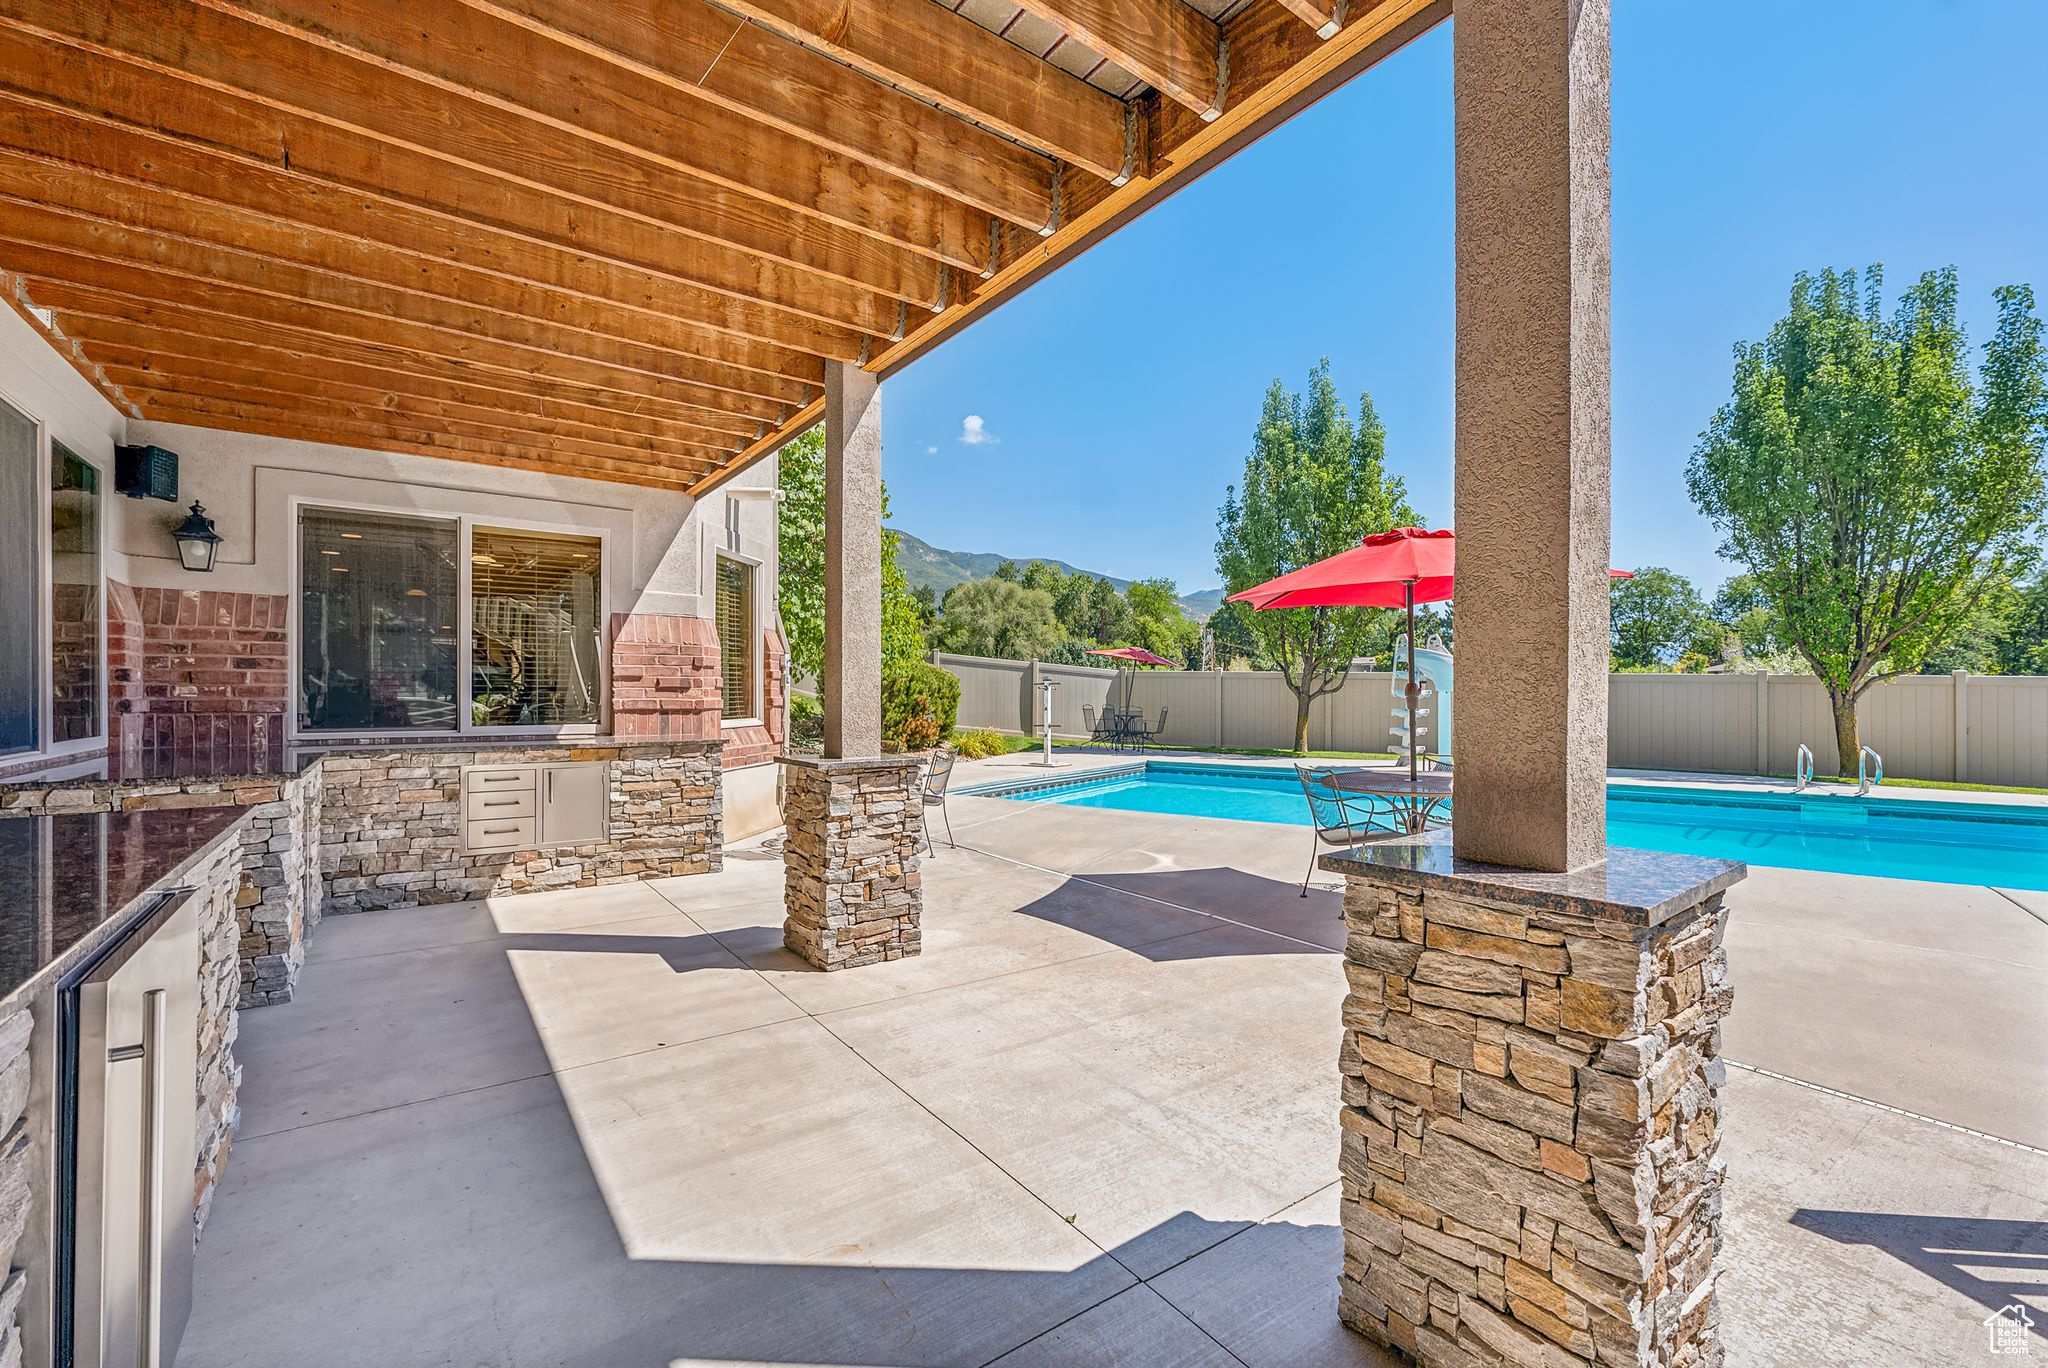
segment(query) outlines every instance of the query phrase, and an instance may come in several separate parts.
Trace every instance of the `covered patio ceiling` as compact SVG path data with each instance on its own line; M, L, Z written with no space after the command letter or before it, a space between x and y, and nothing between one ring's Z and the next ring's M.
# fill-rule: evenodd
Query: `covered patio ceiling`
M0 24L0 289L128 416L702 492L820 419L828 360L887 375L1450 14L1449 0L686 0L9 0Z

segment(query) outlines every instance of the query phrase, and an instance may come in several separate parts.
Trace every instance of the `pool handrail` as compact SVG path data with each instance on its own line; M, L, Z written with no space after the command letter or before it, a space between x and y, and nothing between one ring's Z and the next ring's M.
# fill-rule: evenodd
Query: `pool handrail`
M1867 796L1871 788L1882 785L1884 781L1884 767L1881 755L1869 746L1865 745L1859 749L1858 768L1858 782L1857 797ZM1875 774L1874 778L1867 772L1872 761L1875 765Z
M1814 775L1814 758L1812 750L1804 743L1799 743L1795 757L1795 780L1794 793L1803 792L1812 782Z

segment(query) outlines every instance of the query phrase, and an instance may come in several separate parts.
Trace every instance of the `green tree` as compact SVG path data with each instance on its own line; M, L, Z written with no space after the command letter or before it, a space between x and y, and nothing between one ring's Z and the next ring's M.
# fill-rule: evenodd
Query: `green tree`
M1749 569L1792 646L1813 669L1830 696L1842 772L1854 772L1859 751L1856 702L1872 685L1935 654L1995 586L2009 581L2031 555L2026 536L2040 521L2044 503L2044 445L2048 445L2048 389L2041 330L2029 288L2011 285L1995 291L1998 319L1975 384L1970 376L1953 269L1927 273L1904 297L1890 321L1881 314L1881 272L1871 268L1860 300L1855 272L1796 277L1788 313L1762 343L1737 347L1733 396L1715 415L1688 465L1692 499L1724 535L1723 554Z
M1662 567L1644 567L1631 578L1610 581L1611 661L1615 670L1654 670L1666 667L1686 653L1719 659L1719 632L1701 595L1686 577Z
M2042 571L2018 591L2016 603L1997 642L1996 661L1999 672L2009 674L2048 675L2048 571Z
M937 637L941 650L989 658L1020 660L1041 659L1065 637L1055 616L1051 596L1043 590L1027 588L1015 581L994 577L964 582L946 593Z
M1195 665L1199 664L1201 626L1188 618L1179 601L1177 587L1171 579L1156 578L1133 583L1124 595L1132 617L1131 642L1164 657L1186 664L1192 659Z
M825 489L824 484L825 432L820 426L792 440L778 452L778 482L783 495L778 514L779 552L778 601L793 670L814 679L822 677L825 643L824 578ZM900 538L885 529L881 545L883 658L885 666L920 658L926 653L925 618L897 563ZM882 496L883 515L888 513L886 486Z
M998 564L993 574L994 578L1010 582L1020 582L1023 574L1013 560L1005 559Z
M1020 580L1026 587L1042 589L1054 595L1056 602L1061 589L1069 578L1068 573L1057 565L1035 559L1024 567Z
M1266 394L1240 484L1229 488L1218 518L1217 563L1227 593L1234 593L1357 545L1364 535L1419 521L1406 501L1404 484L1385 470L1385 431L1368 395L1362 395L1355 426L1335 389L1326 358L1311 371L1306 394L1290 394L1277 378ZM1341 687L1351 661L1386 634L1384 609L1299 608L1246 613L1235 622L1251 634L1257 655L1277 668L1296 696L1295 751L1306 753L1309 710L1314 699Z
M1710 610L1714 619L1732 640L1744 663L1755 665L1785 654L1789 649L1776 616L1753 576L1739 573L1729 578L1717 593Z

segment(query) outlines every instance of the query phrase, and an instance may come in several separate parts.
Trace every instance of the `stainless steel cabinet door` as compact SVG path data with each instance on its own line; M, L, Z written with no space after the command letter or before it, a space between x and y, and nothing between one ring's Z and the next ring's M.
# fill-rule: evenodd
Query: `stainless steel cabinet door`
M601 761L542 766L540 770L540 840L546 845L598 843L606 838L609 803L608 765Z
M195 1102L199 967L196 899L184 894L151 916L101 963L78 989L77 1231L73 1315L73 1361L77 1368L158 1368L171 1362L189 1314L192 1287Z

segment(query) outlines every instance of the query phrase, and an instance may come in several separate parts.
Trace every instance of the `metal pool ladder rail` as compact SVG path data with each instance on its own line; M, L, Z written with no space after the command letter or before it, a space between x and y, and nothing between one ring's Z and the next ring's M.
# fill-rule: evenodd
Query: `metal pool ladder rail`
M1800 742L1795 757L1795 782L1794 793L1802 792L1811 784L1814 774L1814 756L1809 746Z
M1881 755L1868 745L1860 747L1858 763L1858 797L1866 796L1871 788L1882 784L1884 777L1884 769ZM1869 772L1873 765L1875 770L1874 776Z

